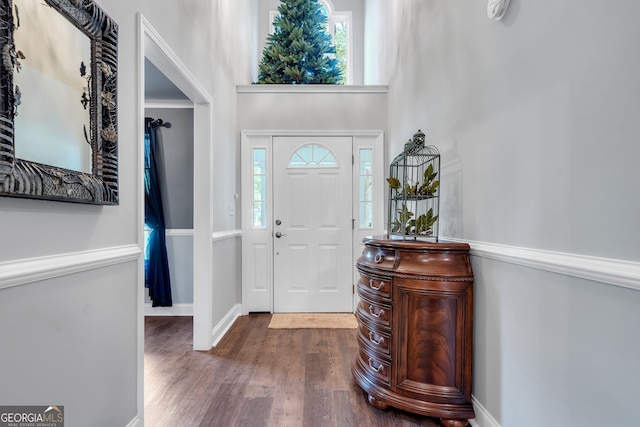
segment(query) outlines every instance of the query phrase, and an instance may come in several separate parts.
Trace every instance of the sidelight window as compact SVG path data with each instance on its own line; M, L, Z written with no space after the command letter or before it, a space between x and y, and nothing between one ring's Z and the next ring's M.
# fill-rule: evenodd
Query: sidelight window
M252 177L253 181L253 228L266 228L266 224L267 216L266 217L267 190L266 148L253 148L253 173Z
M372 171L373 167L373 150L369 148L359 150L359 224L360 228L373 228L373 175Z

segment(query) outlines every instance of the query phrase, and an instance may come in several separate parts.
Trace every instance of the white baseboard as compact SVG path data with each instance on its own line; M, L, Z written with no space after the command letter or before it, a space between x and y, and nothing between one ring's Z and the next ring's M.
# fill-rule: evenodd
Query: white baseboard
M135 416L126 426L127 427L143 427L143 424L139 416Z
M152 307L152 303L145 303L144 308L144 316L193 316L193 303L175 304L171 307Z
M241 304L236 304L218 324L213 328L212 333L212 347L215 347L228 331L235 321L242 313L242 308Z
M500 425L480 402L472 394L472 403L476 415L475 419L470 420L470 424L474 427L501 427Z

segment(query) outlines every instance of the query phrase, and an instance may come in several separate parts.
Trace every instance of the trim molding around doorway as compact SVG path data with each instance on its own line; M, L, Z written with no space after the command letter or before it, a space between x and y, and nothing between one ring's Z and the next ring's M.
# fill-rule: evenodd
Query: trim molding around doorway
M142 14L138 14L139 20L139 45L140 113L140 140L142 142L144 109L144 60L147 59L188 97L194 108L193 124L194 128L194 140L203 142L194 146L194 176L208 177L212 171L213 99L198 80ZM194 307L194 349L207 350L211 348L210 332L213 325L213 315L209 306L206 302L212 299L212 241L213 227L210 220L212 213L212 202L211 179L194 179L194 194L199 194L194 199L193 231L194 235ZM143 238L144 194L140 190L139 204L140 214L140 242ZM143 189L142 172L138 175L140 182L138 188ZM140 143L140 158L143 158L143 144ZM143 310L143 292L141 292L141 313ZM141 274L140 282L145 283Z
M362 252L362 240L365 236L384 233L384 199L385 195L384 164L384 132L380 130L273 130L241 130L241 182L242 206L252 206L253 202L251 198L253 193L252 174L252 150L266 150L266 163L271 164L272 160L273 138L278 137L329 137L340 136L352 138L354 161L358 165L360 150L372 150L372 192L373 214L370 226L361 227L356 220L354 224L352 255L354 259L352 277L354 284L357 273L355 266L356 255ZM253 228L253 209L242 209L242 309L244 314L251 312L273 312L273 244L272 240L273 226L270 220L266 220L266 227ZM271 184L267 184L266 197L266 212L272 212L272 195ZM354 166L352 183L355 187L361 178L355 173L360 169ZM266 176L267 182L272 181L270 167ZM354 187L352 195L360 194L359 190ZM354 310L357 303L357 296L354 300Z
M138 171L137 178L138 244L142 249L144 240L144 192L143 178L144 138L145 78L145 57L181 91L187 96L193 105L193 139L200 142L194 145L194 159L193 174L201 179L194 180L194 194L199 195L194 200L193 228L194 232L194 260L193 265L194 294L193 314L194 318L193 343L194 350L209 350L213 345L212 328L214 327L212 307L208 302L213 300L213 247L212 243L213 225L211 219L213 215L212 167L213 161L213 99L191 71L163 39L160 34L141 13L137 13L137 60L138 136ZM138 343L137 382L137 395L138 417L144 420L144 299L145 293L143 259L139 256L137 333Z

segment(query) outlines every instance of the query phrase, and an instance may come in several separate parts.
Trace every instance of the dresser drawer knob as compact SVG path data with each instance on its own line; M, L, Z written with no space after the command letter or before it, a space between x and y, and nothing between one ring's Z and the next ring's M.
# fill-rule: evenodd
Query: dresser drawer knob
M375 290L379 290L386 285L385 284L383 281L380 281L378 287L374 286L374 282L373 279L370 279L369 282L370 289L371 288Z
M377 345L381 345L384 341L384 337L381 337L376 341L373 336L373 332L370 331L369 334L369 338L371 342Z
M378 264L382 262L384 258L384 256L380 253L378 253L374 258L374 262Z
M369 358L368 361L369 367L376 372L380 372L384 367L381 363L377 368L374 366L372 358Z
M382 315L384 314L384 309L380 309L377 313L374 312L374 308L371 304L369 307L369 311L371 315L378 318Z

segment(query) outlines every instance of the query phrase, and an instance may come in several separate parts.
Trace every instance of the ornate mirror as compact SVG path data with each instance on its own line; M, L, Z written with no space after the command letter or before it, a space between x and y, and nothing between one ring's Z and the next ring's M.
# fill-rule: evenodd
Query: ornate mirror
M2 60L0 64L0 195L93 204L118 205L117 108L117 24L91 0L0 0L0 40Z

